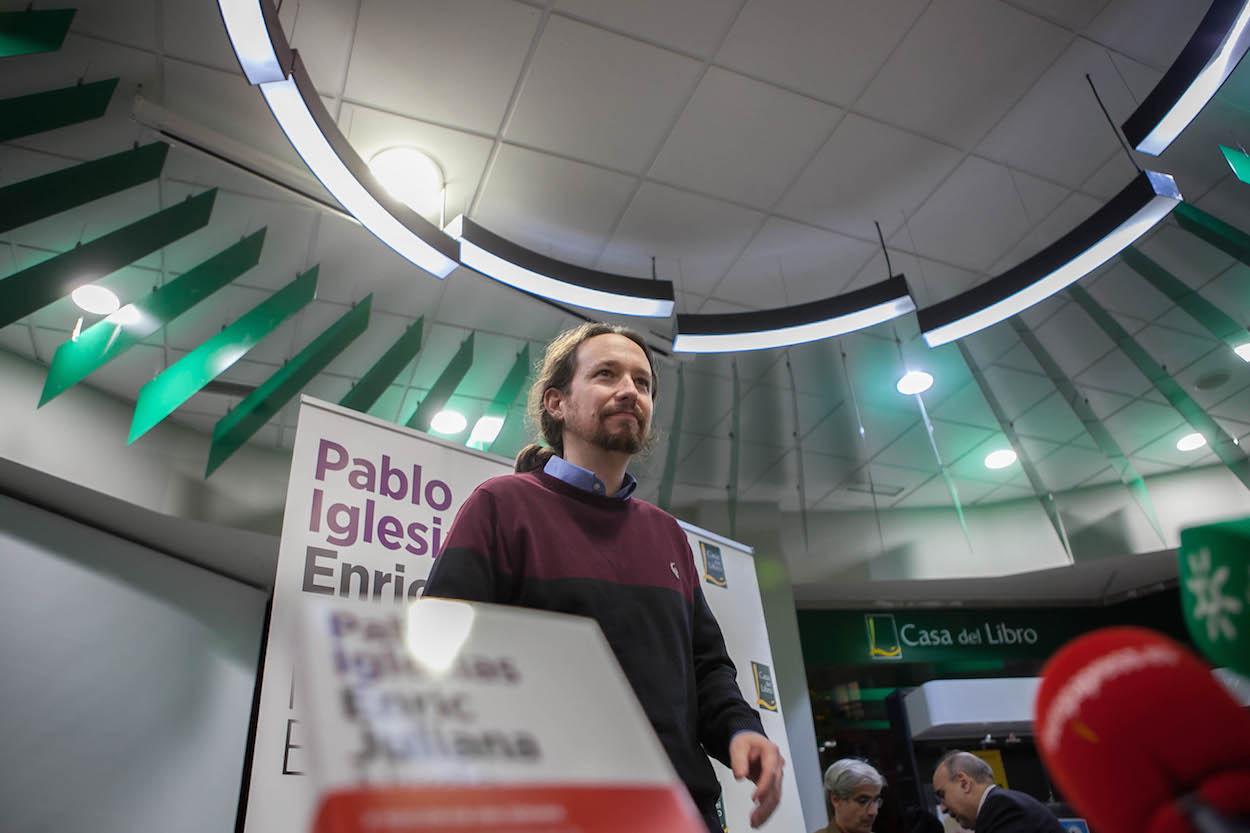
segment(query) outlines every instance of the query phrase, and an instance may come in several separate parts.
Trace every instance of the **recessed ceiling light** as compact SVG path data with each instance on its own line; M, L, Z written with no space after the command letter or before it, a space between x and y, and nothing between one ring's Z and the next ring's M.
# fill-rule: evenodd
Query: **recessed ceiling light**
M999 449L987 455L984 462L985 466L989 469L1002 469L1012 465L1017 461L1017 455L1015 451L1011 449Z
M934 381L932 375L924 371L910 370L899 379L896 385L898 392L905 395L914 395L922 393L930 388Z
M463 432L467 425L467 421L464 415L454 410L447 409L439 412L433 417L430 424L431 430L437 433L447 435L455 435Z
M498 436L504 423L504 417L486 415L478 419L467 442L469 446L485 447L490 445Z
M1177 450L1182 451L1192 451L1206 446L1207 442L1206 438L1200 433L1191 433L1182 437L1177 441L1176 446Z
M1234 353L1244 361L1250 362L1250 342L1247 342L1234 347Z
M74 289L71 294L71 298L78 307L88 313L96 315L109 315L115 313L121 307L117 295L107 288L92 284L85 284Z
M423 152L411 147L394 147L378 152L368 162L372 174L390 194L427 219L438 218L442 208L445 183L442 170L432 158Z

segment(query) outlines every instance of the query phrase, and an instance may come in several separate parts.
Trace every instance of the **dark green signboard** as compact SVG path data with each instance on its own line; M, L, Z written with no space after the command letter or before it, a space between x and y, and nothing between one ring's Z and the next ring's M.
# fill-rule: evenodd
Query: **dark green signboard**
M922 610L900 609L886 611L798 610L798 621L805 662L810 666L892 663L981 663L1008 660L1045 660L1066 642L1093 629L1118 624L1144 625L1184 638L1177 594L1163 593L1149 599L1102 607L972 610Z

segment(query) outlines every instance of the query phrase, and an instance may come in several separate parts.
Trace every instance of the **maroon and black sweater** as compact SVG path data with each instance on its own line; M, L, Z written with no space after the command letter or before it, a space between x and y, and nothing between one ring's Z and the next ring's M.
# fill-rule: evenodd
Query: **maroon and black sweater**
M705 812L713 808L721 790L703 750L728 765L728 745L733 734L743 729L763 733L759 716L743 699L719 627L704 598L688 540L674 518L656 507L638 499L621 500L587 492L540 471L496 477L480 485L462 506L429 576L424 595L516 605L589 617L598 622L672 762L698 807Z

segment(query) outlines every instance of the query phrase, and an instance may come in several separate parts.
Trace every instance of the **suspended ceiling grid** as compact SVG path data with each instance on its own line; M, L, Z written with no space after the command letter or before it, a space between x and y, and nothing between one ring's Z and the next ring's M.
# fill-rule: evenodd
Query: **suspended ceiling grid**
M281 17L331 109L363 157L392 144L418 144L440 160L448 175L447 217L462 211L538 251L599 268L646 276L654 254L660 274L677 282L681 311L734 311L808 300L873 282L887 274L872 222L881 222L895 270L906 273L922 306L957 293L1046 245L1117 191L1133 174L1083 80L1088 71L1118 120L1152 87L1201 17L1203 5L1162 2L902 2L868 12L858 3L349 3L285 0ZM427 344L373 413L405 418L471 329L478 332L475 365L451 404L475 420L526 339L537 346L574 319L462 269L442 284L414 270L357 227L192 151L174 150L161 180L6 236L15 269L214 185L222 188L211 226L109 279L125 298L158 284L263 224L270 230L260 265L145 345L96 373L91 382L128 400L152 376L310 264L322 264L319 298L223 376L223 381L256 385L365 293L375 294L371 328L305 390L336 401L416 316L426 316ZM933 370L938 383L926 397L938 446L966 504L1031 495L1020 468L991 473L979 461L1003 436L956 351L925 349L909 320L865 334L791 350L808 506L819 509L872 505L872 495L844 487L874 481L882 507L949 504L914 403L891 388L902 367L895 331L909 363ZM0 95L15 95L119 73L124 79L105 119L8 144L0 157L0 184L124 148L147 134L128 117L132 93L293 166L300 166L257 94L242 81L212 3L132 1L83 4L62 52L15 61L0 80ZM1213 462L1213 456L1174 451L1181 419L1077 308L1057 299L1024 315L1144 474ZM1247 435L1247 373L1229 351L1120 264L1084 283L1236 438ZM1009 328L999 326L967 342L1051 489L1115 480L1114 474ZM792 395L781 351L738 357L742 403L741 499L798 503ZM689 360L676 500L724 499L729 457L729 358ZM1188 198L1230 222L1250 228L1239 191L1213 146L1236 134L1234 102L1213 104L1157 166L1175 173ZM1246 269L1169 226L1141 248L1239 319L1246 322ZM0 332L0 345L46 362L76 317L66 301ZM174 417L207 431L236 398L203 392ZM289 446L296 410L288 406L254 441ZM641 463L644 496L656 496L666 448ZM1207 394L1192 383L1215 368L1231 372L1230 382ZM860 447L850 387L863 414L868 445ZM512 449L524 438L514 418L499 445ZM672 397L661 395L659 421L671 433ZM850 388L841 368L839 349L848 353Z

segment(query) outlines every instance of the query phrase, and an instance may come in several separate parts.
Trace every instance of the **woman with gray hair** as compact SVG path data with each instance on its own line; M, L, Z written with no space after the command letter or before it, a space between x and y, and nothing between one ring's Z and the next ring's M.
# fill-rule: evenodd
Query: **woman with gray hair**
M881 793L886 783L884 777L872 766L864 760L852 758L844 758L833 763L825 772L823 781L830 807L830 821L828 825L815 833L870 833L882 802Z

